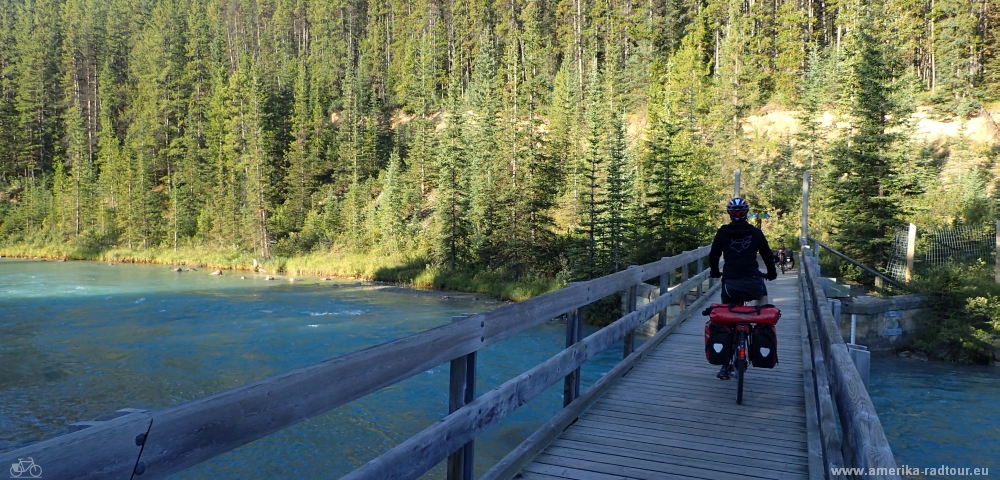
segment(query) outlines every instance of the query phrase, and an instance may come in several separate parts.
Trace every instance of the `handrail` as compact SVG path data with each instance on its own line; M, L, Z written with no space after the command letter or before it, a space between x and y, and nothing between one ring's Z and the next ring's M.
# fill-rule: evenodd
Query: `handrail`
M810 236L809 240L829 251L838 257L856 266L882 280L896 287L906 291L910 291L910 288L884 275L869 267L864 265L859 262L836 250L830 246Z
M810 308L806 308L807 321L811 323L809 333L814 346L818 343L823 353L829 378L830 392L839 415L840 424L844 432L843 441L844 462L849 466L863 468L867 472L883 472L878 474L861 475L861 478L874 478L897 479L901 477L895 473L897 466L887 439L869 395L853 362L831 310L819 279L819 265L815 258L808 254L808 246L803 244L801 259L803 282L803 298L807 300Z
M352 353L148 414L142 414L147 423L140 428L130 424L129 434L134 436L134 444L107 443L87 454L87 471L77 470L64 478L111 478L107 472L122 471L125 479L133 474L127 467L134 464L136 478L163 478L306 419L352 401L439 365L471 354L484 347L532 327L658 276L663 280L667 274L707 256L710 246L703 247L593 280L573 284L563 289ZM546 367L549 375L562 374L565 365L585 360L608 337L631 332L623 325L632 325L640 316L659 311L648 306L615 322L614 334L606 333L567 349L558 360ZM19 457L33 457L38 463L53 465L43 459L59 457L62 436L0 455L0 465ZM107 429L97 426L73 433L72 441L85 445L100 442ZM514 408L524 402L515 402L514 398L527 400L534 393L515 389L517 397L511 398L504 408ZM683 289L675 287L654 304L663 309L664 297L674 299ZM703 272L680 286L691 285L705 277Z

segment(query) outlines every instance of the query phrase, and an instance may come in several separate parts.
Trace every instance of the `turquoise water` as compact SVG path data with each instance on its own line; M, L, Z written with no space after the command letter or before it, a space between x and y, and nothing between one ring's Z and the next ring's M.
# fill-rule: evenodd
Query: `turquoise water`
M990 477L1000 476L1000 367L973 366L903 359L891 356L873 358L871 363L870 394L898 464L914 468L939 468L943 466L958 468L989 468ZM955 478L946 476L918 476L912 478Z
M349 281L322 282L306 278L303 282L267 281L237 273L215 278L204 271L174 273L166 266L112 265L94 262L50 262L1 259L0 272L0 453L65 433L69 422L97 419L126 406L153 410L188 401L447 323L456 314L484 311L499 306L497 302L469 298L444 300L438 295L381 291ZM448 367L447 363L344 406L305 421L175 475L179 479L331 478L346 474L443 417L447 412ZM565 341L564 324L545 323L481 351L477 389L480 394L521 373L561 350ZM476 440L477 473L482 473L550 418L562 405L560 382ZM584 366L582 384L590 385L620 360L621 347L613 347Z

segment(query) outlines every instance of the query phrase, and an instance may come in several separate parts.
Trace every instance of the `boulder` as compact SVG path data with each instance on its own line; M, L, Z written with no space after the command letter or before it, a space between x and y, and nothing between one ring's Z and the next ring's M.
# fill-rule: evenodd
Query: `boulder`
M269 275L265 277L265 280L269 281L274 280L274 277Z
M928 355L922 352L914 352L911 356L912 359L923 361L928 361Z
M908 351L903 351L899 353L898 356L904 358L909 358L912 354L912 352Z
M288 280L289 282L293 283L299 281L299 279L293 277L289 277Z
M266 273L266 270L262 267L258 267L256 271L260 273Z
M241 276L240 279L246 279L246 277L245 276Z
M182 269L178 267L176 268L171 269L172 273L173 272L179 273L182 272Z
M210 275L215 276L222 276L223 274L221 270L217 270L210 273Z

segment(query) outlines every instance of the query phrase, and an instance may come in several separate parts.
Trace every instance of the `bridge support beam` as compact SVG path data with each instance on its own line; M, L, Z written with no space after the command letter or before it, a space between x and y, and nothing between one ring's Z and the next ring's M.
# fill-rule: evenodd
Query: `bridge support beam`
M582 340L582 313L580 309L575 309L567 314L566 327L566 347L568 348ZM580 379L581 369L579 366L564 379L564 408L574 401L580 394Z
M635 311L636 305L637 285L632 285L627 289L626 312L623 313L627 315ZM623 355L624 359L634 352L634 340L635 330L633 329L626 334L624 338Z
M450 363L449 408L449 413L453 413L475 399L476 369L476 360L477 352L473 351L465 356L454 359ZM448 457L447 464L447 480L473 480L474 454L474 440L468 442ZM463 321L470 317L464 316L452 317L452 323Z

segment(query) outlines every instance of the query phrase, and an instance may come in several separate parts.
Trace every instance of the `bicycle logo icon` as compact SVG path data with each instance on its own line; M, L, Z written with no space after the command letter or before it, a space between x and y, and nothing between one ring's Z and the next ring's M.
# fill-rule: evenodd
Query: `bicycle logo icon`
M17 463L11 464L10 473L12 478L22 478L22 475L27 474L26 478L41 478L42 472L42 467L34 463L33 458L29 457L26 460L19 458Z

